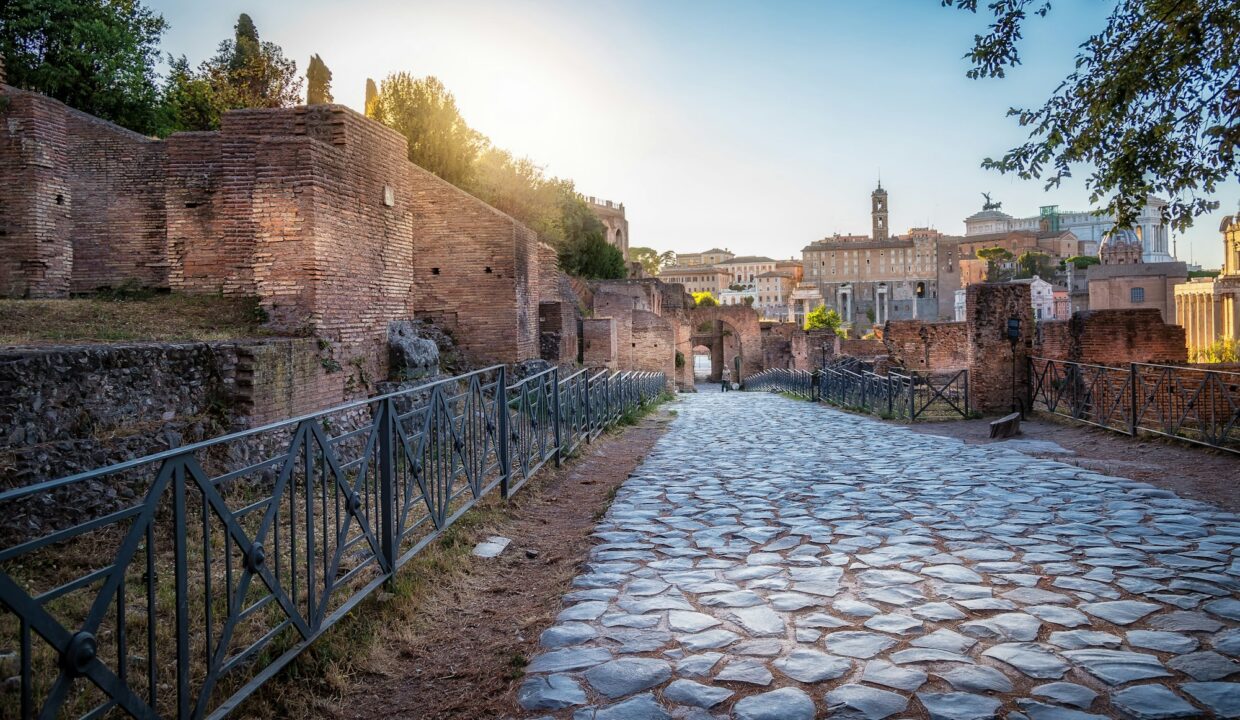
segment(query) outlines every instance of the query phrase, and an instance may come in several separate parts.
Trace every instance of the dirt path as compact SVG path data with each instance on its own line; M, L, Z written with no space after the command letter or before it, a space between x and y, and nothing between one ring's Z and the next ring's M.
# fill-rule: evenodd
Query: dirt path
M1041 453L1021 448L1021 452L1040 457L1048 457L1083 468L1142 481L1173 491L1183 497L1211 502L1233 512L1240 512L1240 456L1173 440L1157 438L1132 438L1118 433L1068 421L1061 421L1040 417L1022 421L1020 440L1051 441L1074 454L1069 455ZM918 432L956 438L970 444L1001 442L988 439L990 419L967 421L913 424L908 427Z
M319 708L325 716L345 720L381 718L490 718L507 716L516 707L514 693L527 659L535 653L540 632L550 625L561 608L561 599L592 544L589 535L616 491L664 431L671 417L665 409L617 435L606 436L587 447L582 456L559 470L551 470L537 486L524 488L514 499L514 508L507 520L488 528L488 532L514 540L497 560L472 559L466 571L454 575L419 601L426 621L411 627L396 629L373 648L365 664L367 671L351 677L341 700Z

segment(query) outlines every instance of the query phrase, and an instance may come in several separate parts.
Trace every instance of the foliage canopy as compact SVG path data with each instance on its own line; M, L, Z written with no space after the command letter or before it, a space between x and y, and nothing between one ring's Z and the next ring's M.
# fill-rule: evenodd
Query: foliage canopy
M159 94L154 66L160 57L158 43L168 26L164 19L135 0L5 0L0 3L0 52L4 59L8 84L45 94L68 105L142 133L152 133L159 127Z
M1028 179L1043 179L1048 190L1072 175L1072 168L1081 165L1090 168L1086 183L1094 203L1102 201L1121 227L1131 227L1152 193L1170 196L1167 218L1176 230L1190 226L1194 218L1218 207L1208 196L1222 184L1240 179L1236 148L1240 140L1240 3L1235 0L1118 0L1104 27L1080 46L1074 68L1040 108L1013 108L1008 111L1028 133L1028 140L997 159L986 158L982 166ZM971 78L1001 78L1020 61L1018 46L1028 15L1046 16L1052 6L1049 0L992 0L985 5L992 16L987 33L976 35L972 49L965 55L974 65L966 74ZM941 4L977 13L978 0L943 0Z

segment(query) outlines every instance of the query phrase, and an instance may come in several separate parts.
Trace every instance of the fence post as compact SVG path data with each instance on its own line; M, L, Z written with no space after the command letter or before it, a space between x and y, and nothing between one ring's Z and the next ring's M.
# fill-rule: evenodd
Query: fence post
M1034 389L1036 367L1034 359L1031 355L1027 357L1026 407L1028 412L1031 414L1033 410L1033 406L1035 395L1035 387Z
M1139 375L1137 365L1134 361L1129 367L1130 401L1130 420L1129 424L1130 430L1129 434L1136 438L1139 421L1138 396L1138 389Z
M961 370L962 376L963 388L964 410L966 418L967 418L970 412L969 397L969 384L968 369ZM1027 406L1031 412L1032 410L1032 402Z
M553 369L552 377L553 389L553 407L555 450L555 466L560 467L562 460L561 450L562 446L561 421L561 402L560 395L561 393L558 374L558 367Z
M501 365L498 371L496 398L498 438L497 447L500 462L501 480L501 495L504 499L508 499L512 471L510 453L510 439L508 401L506 379L506 368Z
M389 582L395 573L396 567L395 535L394 478L395 453L393 444L396 434L394 406L394 400L389 398L380 402L378 407L379 455L380 509L380 547Z
M917 413L916 408L916 374L910 371L909 379L908 402L908 412L909 422L915 421Z
M587 370L584 379L584 384L585 388L584 397L585 434L587 443L592 443L593 425L593 416L591 412L590 401L591 391L589 371Z

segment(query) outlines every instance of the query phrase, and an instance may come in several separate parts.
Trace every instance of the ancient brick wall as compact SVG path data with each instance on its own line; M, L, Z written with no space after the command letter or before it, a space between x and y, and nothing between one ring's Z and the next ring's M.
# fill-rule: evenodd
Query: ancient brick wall
M576 359L579 301L572 282L556 270L554 250L539 243L534 231L407 161L405 140L399 134L339 105L227 112L217 133L178 133L164 143L143 138L38 95L3 88L12 98L0 150L0 294L54 296L132 280L177 291L256 296L276 329L307 331L329 342L332 362L353 367L361 383L335 383L305 391L325 404L362 392L387 375L386 333L391 321L417 316L433 319L451 331L458 349L476 363L515 362L539 357L539 302L558 303L560 340L556 355L563 363ZM656 283L626 284L624 291L658 311L665 291ZM632 363L632 339L625 339Z
M968 327L964 322L932 323L917 321L889 321L884 328L883 344L894 365L923 372L966 368L968 363Z
M985 414L1006 412L1023 401L1028 374L1027 359L1035 330L1029 285L1022 284L996 284L984 283L971 285L966 290L966 321L968 328L967 361L969 376L970 401L974 409ZM1020 319L1021 337L1014 344L1007 339L1007 323L1010 318Z
M52 297L130 282L153 287L167 287L167 269L164 249L163 174L163 144L70 108L45 96L0 85L5 125L0 141L0 256L0 296Z
M555 364L572 363L577 360L579 339L577 325L581 315L580 304L567 277L560 270L555 249L541 242L538 247L540 269L539 282L539 316L538 321L540 345L540 357Z
M594 316L600 318L610 318L614 320L616 342L615 346L617 367L621 369L633 369L635 362L634 355L633 326L638 298L631 294L623 292L616 293L606 289L596 288L594 296Z
M253 427L314 412L341 402L347 394L345 386L353 376L346 367L336 371L325 366L323 353L316 338L300 338L271 342L238 345L235 378L235 412L238 425Z
M623 369L665 373L669 390L675 387L675 367L676 333L672 322L648 311L638 310L633 312L631 336L632 348L632 367Z
M1040 357L1104 365L1118 365L1133 362L1172 363L1187 363L1185 331L1181 326L1164 324L1159 309L1134 309L1098 310L1075 313L1070 320L1044 322L1039 324L1034 354Z
M604 367L615 370L618 366L616 324L611 317L597 318L585 318L582 322L582 362L585 366L595 368Z

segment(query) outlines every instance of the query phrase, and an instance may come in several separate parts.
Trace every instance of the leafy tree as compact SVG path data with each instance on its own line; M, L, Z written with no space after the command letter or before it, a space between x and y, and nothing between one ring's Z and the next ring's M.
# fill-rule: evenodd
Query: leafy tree
M1026 251L1017 258L1018 273L1016 277L1025 278L1030 278L1036 275L1044 280L1051 277L1057 262L1053 257L1045 253L1034 251Z
M841 333L842 318L836 310L830 309L824 305L820 305L809 312L806 316L804 329L808 331L812 330L829 329L837 334Z
M1207 198L1221 184L1240 179L1236 148L1240 140L1240 4L1234 0L1118 0L1103 29L1080 46L1074 68L1040 109L1014 108L1008 111L1029 133L1027 141L998 159L987 158L982 166L1026 178L1043 178L1048 189L1059 185L1078 164L1090 167L1091 203L1107 199L1106 208L1123 228L1131 226L1152 193L1169 195L1168 220L1177 229L1187 228L1196 217L1218 207ZM992 0L986 6L993 16L988 32L977 36L967 57L974 65L967 73L970 78L1004 77L1006 70L1021 63L1017 46L1029 13L1044 16L1050 11L1050 0ZM942 0L942 4L977 13L978 0Z
M1065 260L1065 262L1074 265L1077 270L1085 270L1090 266L1100 264L1100 259L1095 256L1071 256Z
M509 152L487 144L479 155L465 189L489 204L517 219L536 231L542 239L557 247L565 243L568 236L564 226L564 213L587 211L583 203L581 208L575 207L576 193L571 183L544 176L541 168L528 158L515 159Z
M658 275L662 268L675 262L675 252L670 250L660 253L649 247L639 247L629 246L629 256L630 260L641 264L645 273L653 277Z
M623 255L620 250L607 242L601 230L591 230L582 239L570 243L563 247L559 253L561 268L570 274L589 279L622 279L628 274Z
M435 77L416 78L405 72L390 74L380 85L376 99L373 117L404 135L407 139L409 160L449 182L466 188L473 178L475 164L486 145L486 138L466 124L456 105L454 96Z
M185 130L210 130L218 128L220 115L231 109L287 107L298 104L301 98L301 80L297 75L295 62L284 57L282 49L272 42L260 42L257 30L249 15L241 14L236 25L234 39L222 41L216 55L192 72L185 57L169 59L171 70L163 88L163 120L161 134Z
M158 43L168 24L137 0L5 0L0 3L0 54L4 59L8 84L52 96L68 105L142 133L152 133L158 128L159 95L154 66L159 58Z
M742 298L742 302L745 306L749 307L753 306L755 302L755 298L751 295L747 295Z
M332 103L334 99L331 92L332 73L317 53L311 57L306 72L307 84L307 105Z
M692 295L695 306L700 307L715 307L719 306L718 301L710 291L701 291L699 292L693 292Z
M299 104L301 96L301 79L297 75L295 62L284 57L281 47L271 42L260 42L257 30L249 15L242 13L236 25L234 39L221 42L215 57L206 64L205 69L219 92L225 95L225 105L229 108L267 108L286 107Z
M976 252L976 256L987 261L987 282L999 282L1010 279L1010 272L1003 268L1002 264L1011 261L1013 257L1012 253L1003 247L982 248Z
M159 134L166 135L179 130L211 129L218 126L219 118L225 108L221 104L222 99L216 92L208 77L191 69L185 56L178 57L168 56L170 70L162 92L162 120Z

